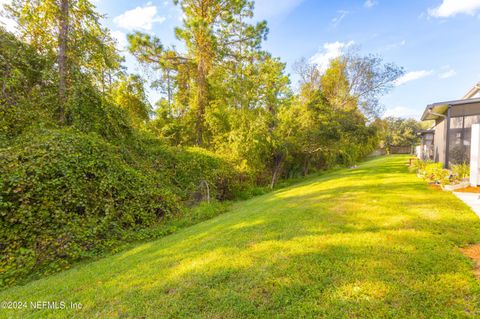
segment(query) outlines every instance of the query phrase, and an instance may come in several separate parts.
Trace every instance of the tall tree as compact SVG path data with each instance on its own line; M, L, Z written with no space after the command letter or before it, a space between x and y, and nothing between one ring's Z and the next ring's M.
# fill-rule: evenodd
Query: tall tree
M67 47L68 43L69 21L69 0L61 0L60 4L59 21L58 51L59 84L59 113L60 121L63 125L65 121L65 113L64 115L66 89L67 73Z
M136 31L137 32L128 35L129 46L128 50L142 65L146 66L147 72L152 71L159 73L160 78L153 81L152 86L160 90L163 94L168 106L173 108L174 96L177 92L184 95L188 85L185 84L190 76L191 71L194 67L192 60L176 51L175 48L166 48L158 37Z
M404 73L404 70L392 63L384 63L382 57L371 55L361 56L357 51L352 50L331 61L329 67L322 76L320 85L321 85L326 98L329 99L330 103L340 109L351 107L355 104L369 120L372 121L383 113L383 107L379 102L379 98L393 88L394 81ZM312 67L310 66L304 66L304 70Z
M59 86L59 118L62 123L65 119L65 104L68 97L69 88L73 83L73 73L81 73L83 77L89 76L103 91L112 82L113 74L118 71L122 59L117 52L114 41L110 35L108 30L102 27L99 21L102 16L96 12L93 4L87 0L13 0L11 4L6 5L8 15L17 21L19 26L18 36L38 50L40 53L52 56L56 56Z
M221 16L222 12L227 9L227 5L222 5L222 1L212 0L175 0L174 3L180 5L185 15L183 28L177 28L176 33L177 37L184 40L189 51L196 65L195 94L193 102L197 114L196 119L196 144L203 145L204 123L204 116L206 107L208 103L208 82L207 78L210 72L216 57L216 50L217 40L214 34L214 26Z
M170 107L172 103L172 87L171 82L173 82L178 93L176 104L181 104L188 114L194 121L195 131L194 144L204 145L207 138L205 118L207 108L212 102L211 76L216 68L227 61L227 56L230 60L235 59L237 63L244 58L239 52L245 52L247 47L258 46L266 32L266 22L261 22L253 26L244 21L253 16L253 2L242 0L174 0L175 4L179 5L184 13L183 26L175 30L177 38L184 41L187 51L182 54L173 49L164 48L159 39L152 38L147 35L137 33L129 37L130 45L130 50L140 61L153 64L157 69L161 70L167 81L167 100ZM232 25L237 26L238 32L232 32ZM172 81L172 75L177 78Z

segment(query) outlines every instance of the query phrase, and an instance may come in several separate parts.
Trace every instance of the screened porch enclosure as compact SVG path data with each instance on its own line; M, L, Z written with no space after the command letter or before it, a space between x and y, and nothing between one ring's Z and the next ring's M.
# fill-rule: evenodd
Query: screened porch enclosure
M433 156L434 161L444 163L445 167L452 165L466 163L470 163L470 157L472 133L472 125L476 124L480 124L480 98L461 100L436 103L428 106L423 115L421 120L431 120L435 121L434 129Z
M452 165L466 163L470 163L470 153L472 125L480 123L480 109L472 110L466 106L458 106L451 110L450 127L448 131L448 155L447 157L449 165Z

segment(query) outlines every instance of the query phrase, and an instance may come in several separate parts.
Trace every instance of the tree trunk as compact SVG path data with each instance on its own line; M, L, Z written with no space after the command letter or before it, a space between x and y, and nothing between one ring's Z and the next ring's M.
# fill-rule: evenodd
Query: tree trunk
M303 169L303 176L307 176L308 175L310 163L309 156L305 156L304 160Z
M272 178L270 186L271 189L273 189L275 185L279 175L282 164L283 156L283 154L276 154L274 157L274 165L272 174Z
M62 124L66 123L65 122L65 106L66 98L67 76L68 73L67 68L67 47L68 43L69 23L69 0L61 0L60 5L59 29L58 46L58 57L59 79L59 119Z
M203 144L203 136L204 120L205 110L207 102L207 88L206 69L203 61L201 59L198 64L197 71L197 105L198 109L197 110L196 129L197 139L196 144L200 146Z
M171 73L171 69L169 68L168 67L166 71L167 85L167 94L168 106L171 107L172 103L172 95L173 97L172 90L172 84Z

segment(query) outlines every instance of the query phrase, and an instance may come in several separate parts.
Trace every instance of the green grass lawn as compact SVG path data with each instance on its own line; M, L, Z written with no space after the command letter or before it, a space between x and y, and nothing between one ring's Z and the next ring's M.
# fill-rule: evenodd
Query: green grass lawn
M39 301L60 301L81 303L84 309L42 310L0 310L0 317L39 318L269 318L461 318L465 317L480 318L480 282L473 276L473 262L461 254L459 247L480 242L480 219L452 194L432 189L414 175L407 172L405 155L373 159L362 164L356 169L347 169L308 179L300 184L233 205L230 212L154 242L139 245L132 249L23 286L15 287L0 292L0 300Z

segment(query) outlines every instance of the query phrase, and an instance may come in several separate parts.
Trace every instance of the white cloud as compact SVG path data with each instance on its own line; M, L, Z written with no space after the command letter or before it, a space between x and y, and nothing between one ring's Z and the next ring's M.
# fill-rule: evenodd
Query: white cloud
M373 0L366 0L364 3L364 7L369 8L373 7L373 6L377 5L377 1Z
M116 40L118 49L120 50L124 50L127 47L128 43L127 37L125 33L120 31L111 31L111 33L112 37Z
M161 23L165 21L165 17L159 16L157 14L157 7L150 2L143 7L137 7L131 10L129 10L118 16L113 19L114 23L118 26L124 29L130 30L135 29L142 29L147 31L151 30L155 23Z
M427 77L433 74L433 71L423 70L419 70L421 71L414 71L408 72L399 78L394 82L395 86L399 86L415 80L421 79L422 78Z
M350 11L341 10L337 11L337 13L338 15L331 20L331 24L333 28L336 28L341 22L349 13L349 12Z
M445 66L444 68L443 66L441 73L437 76L441 79L446 79L452 77L456 75L456 71L452 68L449 66Z
M480 9L480 0L444 0L438 7L428 10L429 15L435 17L442 17L444 18L454 16L458 14L462 14L474 15L477 10Z
M353 45L355 41L350 41L347 43L337 41L330 43L325 43L321 49L310 58L310 62L317 65L319 69L323 72L327 69L331 60L337 58L343 53L345 49Z
M385 111L384 116L385 117L394 117L411 118L418 119L421 115L421 111L416 110L408 107L400 106L389 108Z
M268 19L273 17L286 15L289 13L302 3L304 0L255 0L255 17L259 19Z

